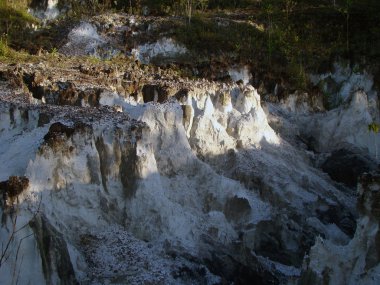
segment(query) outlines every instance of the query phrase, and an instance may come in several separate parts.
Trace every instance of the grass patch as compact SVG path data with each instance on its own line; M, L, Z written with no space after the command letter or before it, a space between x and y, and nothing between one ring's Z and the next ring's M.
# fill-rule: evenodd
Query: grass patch
M41 22L28 13L27 8L28 1L24 0L8 1L4 0L0 0L0 36L6 41L8 48L13 49L13 52L18 51L25 54L25 52L32 54L37 54L42 50L50 52L53 51L57 52L57 49L69 31L78 21L72 17L64 17L56 21L51 22L41 28ZM8 53L10 56L12 53Z
M37 24L39 21L27 12L27 6L22 5L23 2L9 2L5 0L0 0L0 23L1 21L0 31L7 34L18 29L22 29L31 24Z
M253 58L252 52L258 52L264 46L265 36L261 30L245 22L239 22L209 17L198 14L192 18L191 23L182 22L177 28L174 35L176 40L186 45L193 52L201 57L206 56L217 56L226 54L233 58L237 59L248 56L249 58Z
M31 32L33 28L32 25L38 25L39 21L32 16L27 12L27 7L25 1L12 1L0 0L0 34L2 41L2 50L3 56L11 54L11 52L7 49L11 48L19 50L23 42L28 42L31 37Z
M293 1L294 6L287 10L282 1L263 0L259 3L252 5L250 9L211 11L196 14L189 25L185 21L177 27L173 36L193 53L195 60L218 58L227 63L249 63L257 69L271 74L272 77L281 78L297 89L307 89L309 85L307 74L325 72L331 67L331 63L340 58L355 63L368 63L373 64L379 62L380 56L380 6L376 1L372 1L370 6L355 1L349 10L345 10L343 4L334 7L331 3L327 3L309 0L301 1ZM347 21L347 12L349 16Z
M18 52L9 47L7 39L5 36L1 36L0 39L0 58L2 62L9 62L13 63L14 62L18 62L27 59L29 56L30 55L24 52Z
M1 37L0 40L0 57L6 57L10 52L10 50L8 46L7 42L5 38Z
M302 0L287 1L283 0L271 0L213 1L209 0L207 7L195 9L190 25L187 19L175 17L166 19L168 24L163 23L160 31L152 34L147 33L142 41L154 41L164 34L172 37L187 47L193 55L189 58L179 58L178 62L190 67L202 65L209 67L214 63L222 63L226 66L237 63L250 64L257 73L264 74L269 78L274 78L278 81L285 82L297 89L307 89L309 84L306 74L326 72L331 67L331 63L338 58L348 59L356 63L365 62L373 65L380 62L380 5L378 0L353 0L349 10L344 1L336 1L337 6L333 6L332 1ZM35 32L32 25L38 25L39 21L27 13L28 0L0 0L0 57L15 60L25 58L25 53L16 51L26 50L33 55L42 50L50 52L52 58L56 57L58 48L69 31L78 21L105 10L142 11L142 4L149 4L152 12L157 10L166 15L183 15L175 1L96 1L97 5L89 5L90 0L82 1L66 0L73 7L66 14ZM126 39L128 46L132 46L133 42ZM289 8L285 3L294 3ZM97 64L95 59L87 59ZM259 76L261 81L265 76Z

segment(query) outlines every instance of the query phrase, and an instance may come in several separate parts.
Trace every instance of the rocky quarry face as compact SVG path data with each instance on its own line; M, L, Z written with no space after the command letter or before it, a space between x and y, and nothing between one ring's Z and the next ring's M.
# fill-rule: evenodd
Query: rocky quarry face
M368 132L368 125L378 118L377 97L370 97L363 91L353 91L345 104L326 112L320 102L307 94L296 93L275 102L263 102L258 91L249 84L249 74L232 69L231 74L242 84L183 79L172 71L132 62L119 66L111 64L91 64L84 61L52 66L48 63L34 64L0 65L0 117L1 149L0 182L2 223L1 234L0 284L297 284L377 284L379 280L378 190L379 186L378 175L362 173L377 170L378 134ZM88 43L79 43L74 49L68 48L76 39L76 32L72 32L63 50L87 54ZM77 29L93 34L91 24L81 24ZM100 37L92 37L93 43L104 43ZM359 180L358 195L355 189Z
M358 188L358 199L357 206L360 216L358 220L357 229L353 238L346 246L338 246L332 243L328 240L317 238L315 245L311 249L308 257L306 257L302 274L299 284L377 284L379 280L380 267L379 258L380 247L379 218L379 209L380 205L379 192L379 173L370 173L361 176Z

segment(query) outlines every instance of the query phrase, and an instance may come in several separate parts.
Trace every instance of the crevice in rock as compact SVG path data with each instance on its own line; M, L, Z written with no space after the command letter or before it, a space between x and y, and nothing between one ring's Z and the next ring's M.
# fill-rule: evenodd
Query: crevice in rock
M23 75L23 79L24 83L32 94L32 96L36 99L41 100L45 95L46 91L44 87L40 85L43 80L43 78L41 74L36 72L31 74L25 73Z
M120 169L120 174L121 182L123 186L124 193L127 198L131 198L135 194L136 188L136 182L137 176L136 169L137 159L136 148L132 144L128 143L126 146L120 146L124 149L122 149Z
M66 242L62 234L51 225L45 216L41 214L37 214L29 223L34 233L40 253L44 275L45 276L46 284L58 284L69 285L78 284L71 261Z
M107 168L108 162L108 158L104 142L102 137L98 137L95 142L95 144L99 157L100 167L101 179L102 185L106 193L107 192L108 194L107 181L107 177L108 173Z
M234 244L229 246L221 246L217 249L208 251L208 257L204 258L203 261L211 272L216 275L222 277L222 284L239 284L243 285L260 284L264 285L268 284L280 284L283 275L275 276L271 271L264 267L252 253L250 249L246 248L240 244Z
M176 90L173 89L169 86L164 86L148 84L143 86L142 91L143 99L144 103L151 102L155 102L162 103L168 100L168 99L176 94Z
M347 149L340 149L333 152L324 162L321 167L324 172L328 173L331 178L335 181L343 183L347 186L352 188L356 187L358 181L358 177L364 173L375 170L378 166L373 160L366 156L357 152L352 151Z

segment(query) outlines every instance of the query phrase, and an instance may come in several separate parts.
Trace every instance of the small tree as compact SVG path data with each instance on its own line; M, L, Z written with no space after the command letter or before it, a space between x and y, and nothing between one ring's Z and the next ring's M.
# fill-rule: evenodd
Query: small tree
M349 50L349 30L350 32L349 22L351 10L353 4L353 0L345 0L345 4L344 7L338 8L338 9L341 13L345 15L346 27L346 47L347 53Z
M29 234L22 237L19 236L22 230L29 226L29 222L24 224L17 229L18 209L16 206L12 206L16 208L11 211L15 212L9 215L11 224L11 228L9 231L8 237L4 240L6 241L1 243L0 260L0 268L9 260L7 259L14 258L14 263L12 271L8 273L12 275L12 284L18 284L18 277L17 270L19 272L22 261L22 257L20 262L19 259L21 246L24 240L32 236L34 234ZM1 227L7 227L7 217L3 212L2 223ZM5 211L4 206L3 207L2 211Z
M188 19L189 25L191 22L192 12L193 10L194 0L185 0L184 3L186 15Z
M18 221L19 209L19 195L29 187L29 181L27 177L10 176L8 180L0 182L0 194L1 192L0 200L1 222L0 229L3 235L1 239L0 260L0 270L9 259L13 260L13 267L11 274L14 281L12 284L17 284L17 266L20 271L20 269L22 258L19 266L18 263L21 245L24 240L32 236L34 234L28 234L21 237L23 230L29 226L29 221L20 226ZM32 219L36 216L39 211L42 199L40 203ZM10 220L10 230L8 226Z
M264 10L267 17L267 26L268 42L267 40L268 48L268 61L270 64L271 60L272 52L274 47L273 40L272 42L273 25L273 21L272 17L274 12L274 8L270 1L269 3L264 3Z
M193 11L196 9L203 11L207 9L209 0L181 0L180 6L181 6L184 8L185 14L188 20L189 25L191 23L191 19L193 15Z
M209 1L207 0L197 0L196 7L198 9L201 11L205 11L208 7Z
M289 16L295 7L296 7L297 3L295 1L291 0L285 0L284 6L286 14L286 19L290 18L289 17Z

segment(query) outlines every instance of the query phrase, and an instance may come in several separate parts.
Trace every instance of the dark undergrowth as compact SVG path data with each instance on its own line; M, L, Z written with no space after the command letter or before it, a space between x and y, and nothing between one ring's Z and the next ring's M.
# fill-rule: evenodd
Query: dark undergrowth
M171 36L188 47L191 52L192 57L180 59L187 65L210 65L214 63L233 64L249 64L256 72L298 89L306 89L310 87L306 74L329 71L333 62L340 59L365 67L371 66L375 74L379 73L380 47L380 1L374 0L267 0L255 1L245 0L227 1L221 0L195 1L191 16L184 11L186 1L172 1L168 0L154 1L96 1L96 5L80 5L78 1L67 0L68 12L58 19L41 28L41 23L27 13L27 0L18 0L14 1L0 0L0 58L15 56L14 50L21 51L31 54L38 54L42 49L49 52L57 50L74 24L87 17L107 11L118 11L141 14L146 12L143 5L149 7L150 14L180 16L171 21ZM34 31L34 25L40 25L38 30Z
M301 1L288 10L270 3L274 1L263 1L244 10L221 10L204 13L199 13L193 17L190 24L184 22L178 27L174 36L179 41L183 43L200 58L221 58L225 61L247 63L254 65L259 70L264 70L268 73L287 82L297 89L306 89L309 83L306 74L324 72L330 70L332 63L338 59L347 60L353 64L370 65L376 65L380 58L380 18L378 14L380 7L378 3L372 2L366 6L362 4L352 4L349 11L339 6L333 7L321 1Z

